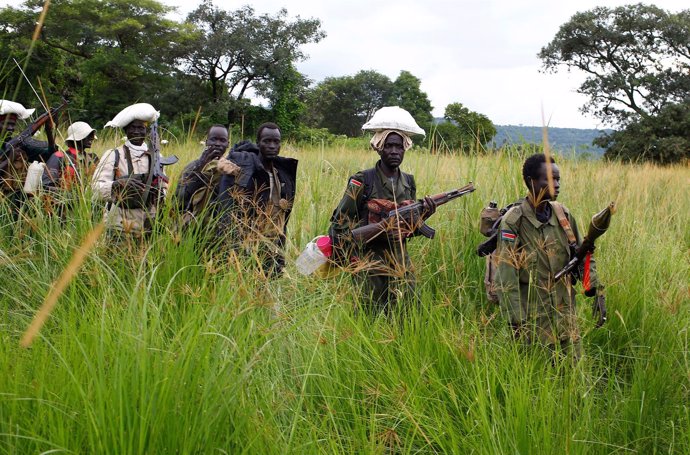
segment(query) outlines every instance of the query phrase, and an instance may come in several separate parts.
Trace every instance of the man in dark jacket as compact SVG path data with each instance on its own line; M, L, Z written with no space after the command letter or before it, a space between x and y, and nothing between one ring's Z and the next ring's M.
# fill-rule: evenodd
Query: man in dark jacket
M229 171L221 177L218 204L221 220L221 233L230 237L233 246L249 254L255 254L261 264L264 273L272 277L279 275L285 265L284 248L288 222L295 196L297 159L280 157L281 137L279 127L273 123L264 123L259 128L257 134L258 155L249 151L232 151L227 157L237 168L234 172Z
M217 199L218 185L222 175L218 167L219 160L226 153L229 143L229 136L227 128L222 125L213 125L208 131L204 149L199 158L188 164L183 171L178 183L175 193L176 209L181 213L183 226L188 226L193 220L200 221L207 221L212 214L210 203Z

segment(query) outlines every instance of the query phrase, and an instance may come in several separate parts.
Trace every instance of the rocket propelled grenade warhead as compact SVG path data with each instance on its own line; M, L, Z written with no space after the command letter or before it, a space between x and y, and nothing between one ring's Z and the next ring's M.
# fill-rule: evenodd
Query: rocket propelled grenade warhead
M615 211L615 202L611 202L607 207L593 216L588 229L587 237L592 243L605 232L609 228L612 215Z

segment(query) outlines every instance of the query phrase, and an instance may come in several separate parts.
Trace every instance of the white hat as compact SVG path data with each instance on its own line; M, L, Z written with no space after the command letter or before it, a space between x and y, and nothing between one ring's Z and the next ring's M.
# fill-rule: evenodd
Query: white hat
M13 114L17 115L21 119L25 119L32 115L35 109L26 109L22 104L8 100L4 100L0 99L0 115L4 115Z
M130 124L133 120L138 120L146 122L154 122L160 117L160 112L155 110L153 106L147 103L136 103L125 108L110 121L105 124L105 127L116 127L123 128Z
M66 141L81 141L89 136L92 132L94 133L97 131L85 122L79 121L70 125L67 130L68 138L67 136Z
M414 119L408 111L397 106L383 107L376 111L370 120L362 126L362 130L372 130L376 131L389 130L398 130L410 134L418 134L425 135L425 131L419 127Z

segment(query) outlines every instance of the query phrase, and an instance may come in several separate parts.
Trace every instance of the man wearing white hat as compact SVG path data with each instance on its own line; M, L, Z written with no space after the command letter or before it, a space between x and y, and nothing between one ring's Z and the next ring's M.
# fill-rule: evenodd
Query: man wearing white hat
M15 131L17 119L27 119L34 111L34 109L27 109L19 103L6 100L0 100L0 137L2 144L2 152L0 155L0 192L17 207L23 199L23 187L26 176L27 168L27 159L26 152L18 148L6 149Z
M389 313L399 294L414 298L414 276L406 247L407 238L417 234L399 225L379 236L360 242L352 240L351 229L380 221L380 212L387 212L416 199L416 186L413 175L402 172L399 168L406 152L412 145L411 134L425 134L408 112L398 107L384 107L375 113L363 129L376 131L370 142L372 147L379 155L380 159L374 167L357 173L350 177L344 196L332 215L329 233L333 241L335 260L342 263L354 263L357 271L356 280L362 287L365 301L365 310L374 313ZM426 197L424 219L435 213L436 205L431 198Z
M42 181L42 187L49 190L68 189L81 178L79 174L79 169L86 169L83 165L88 159L81 156L87 153L86 149L90 148L95 137L96 130L91 127L88 123L79 121L72 124L68 127L67 133L66 144L68 149L66 152L60 151L53 153L47 162Z
M150 104L139 103L127 107L104 126L123 128L127 139L124 144L114 149L105 152L95 172L92 182L92 187L97 197L107 202L105 219L111 232L139 237L150 230L152 221L155 217L160 194L164 195L167 188L167 181L155 182L150 189L141 177L150 173L151 153L146 142L148 123L158 120L159 114Z

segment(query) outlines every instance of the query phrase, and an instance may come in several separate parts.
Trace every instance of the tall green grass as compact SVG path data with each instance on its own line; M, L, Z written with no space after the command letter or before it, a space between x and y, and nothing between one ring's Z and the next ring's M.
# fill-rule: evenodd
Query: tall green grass
M78 198L66 222L27 209L28 223L10 223L6 207L0 206L0 269L3 279L0 307L0 454L44 453L383 453L533 454L690 453L690 356L688 330L690 224L687 168L664 168L559 159L562 177L561 200L576 216L581 226L612 199L619 205L610 230L598 243L596 258L608 294L609 323L595 330L588 301L579 299L585 357L575 368L568 362L553 364L545 351L516 347L498 310L483 295L483 260L475 256L480 209L492 199L505 204L524 194L519 153L490 156L453 156L408 152L402 167L416 176L419 197L475 181L477 192L441 207L429 222L439 231L434 241L416 237L409 245L423 301L399 320L371 319L353 309L358 301L347 273L325 280L300 276L291 264L280 279L267 283L252 272L251 258L225 262L201 254L193 237L176 235L167 216L149 242L120 254L104 237L63 296L31 349L19 348L20 337L73 252L100 217L94 215L88 192ZM298 196L289 226L287 254L290 263L312 237L326 232L330 215L343 193L349 175L375 163L375 153L346 147L305 149L286 144L282 153L299 159ZM202 151L197 142L169 145L163 153L177 153L185 163ZM174 182L183 165L170 169Z

